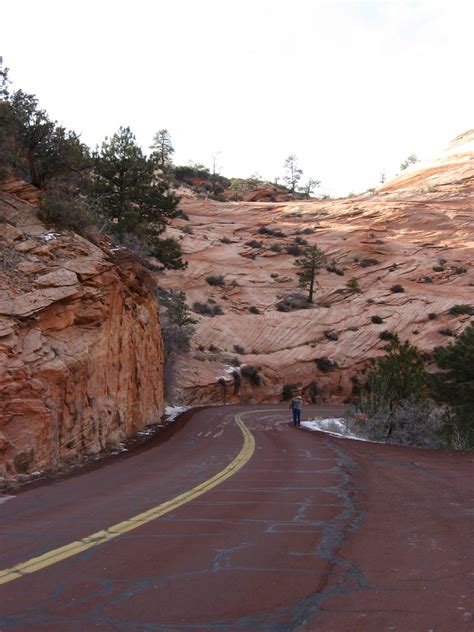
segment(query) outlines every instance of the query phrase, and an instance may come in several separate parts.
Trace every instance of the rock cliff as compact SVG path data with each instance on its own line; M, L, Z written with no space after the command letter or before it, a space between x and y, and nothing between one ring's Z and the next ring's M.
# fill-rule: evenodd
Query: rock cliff
M379 189L352 198L273 203L217 202L183 198L182 207L190 220L176 220L170 234L180 237L189 265L185 272L168 272L159 282L164 287L185 289L190 306L197 302L224 313L215 316L201 315L191 357L182 362L180 373L180 396L183 404L216 401L279 401L284 383L302 385L307 396L317 393L318 401L335 402L348 401L366 379L366 372L374 358L381 355L390 333L408 339L429 355L436 345L445 345L469 323L470 314L450 313L454 305L474 305L474 204L474 130L457 137L438 159L415 165ZM327 253L328 266L320 271L315 303L308 309L291 309L299 302L290 296L299 292L293 256L286 251L297 242L315 244ZM231 373L235 359L258 370L260 385L253 383L251 376L241 375L240 393ZM223 284L209 285L206 277L223 275ZM357 280L361 292L351 290L346 284L352 277Z
M158 312L148 275L121 251L114 250L105 239L99 246L71 232L63 233L47 231L28 200L34 200L33 191L9 181L0 196L0 478L40 471L49 471L113 447L148 424L159 423L163 410L163 355Z

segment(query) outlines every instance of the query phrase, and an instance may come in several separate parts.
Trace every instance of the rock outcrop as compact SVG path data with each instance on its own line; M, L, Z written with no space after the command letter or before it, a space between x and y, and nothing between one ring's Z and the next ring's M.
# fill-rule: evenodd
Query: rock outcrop
M148 274L105 240L98 246L75 234L48 231L38 218L33 206L15 195L0 191L0 478L42 471L50 471L113 447L148 424L159 423L163 410L163 354L158 311ZM33 199L29 187L16 186L16 192L26 191L28 199ZM15 193L15 185L10 181L8 190Z
M204 403L212 401L279 401L284 383L302 385L307 396L317 394L318 401L334 402L349 401L365 379L370 363L381 354L391 333L410 340L429 356L437 345L445 345L463 330L470 320L469 314L450 313L454 305L474 305L474 130L456 138L440 158L408 168L402 175L377 190L352 198L274 203L218 202L187 199L181 203L190 221L176 220L170 234L180 237L189 264L186 272L169 272L158 281L165 288L185 289L190 306L197 302L220 307L223 315L201 316L195 337L193 354L179 367L181 403ZM302 302L290 295L299 294L294 257L286 252L297 244L316 244L327 254L328 266L319 273L315 303L307 309L283 310ZM258 370L260 385L250 374L232 377L232 364L239 362ZM223 275L225 284L208 284L206 277ZM360 293L346 285L352 277L358 281Z

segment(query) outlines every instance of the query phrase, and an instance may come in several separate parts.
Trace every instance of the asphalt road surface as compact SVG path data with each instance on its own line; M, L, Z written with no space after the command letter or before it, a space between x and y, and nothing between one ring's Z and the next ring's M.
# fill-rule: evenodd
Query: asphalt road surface
M180 422L160 443L69 478L31 488L0 504L0 630L82 632L91 630L184 632L193 631L285 632L290 630L340 632L454 632L474 630L474 514L473 455L436 452L333 438L324 434L291 427L288 409L279 406L229 407L202 409ZM315 407L304 410L303 419L341 414L342 408Z

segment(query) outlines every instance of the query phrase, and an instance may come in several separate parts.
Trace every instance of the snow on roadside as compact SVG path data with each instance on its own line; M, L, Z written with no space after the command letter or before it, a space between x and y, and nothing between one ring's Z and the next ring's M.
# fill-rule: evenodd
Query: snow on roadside
M0 494L0 504L7 502L7 501L12 499L16 497L12 495L4 495Z
M191 408L186 406L178 406L174 407L165 407L165 423L167 424L172 422L181 414L185 412Z
M350 432L346 422L343 418L327 418L325 419L317 419L306 421L301 421L301 426L310 430L323 432L324 433L339 437L362 441L367 441L367 440Z

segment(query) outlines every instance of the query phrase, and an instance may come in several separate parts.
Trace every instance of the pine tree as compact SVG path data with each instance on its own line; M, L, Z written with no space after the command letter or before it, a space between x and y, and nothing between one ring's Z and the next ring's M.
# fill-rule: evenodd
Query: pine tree
M306 247L301 257L297 258L295 261L295 265L301 269L297 274L299 278L299 283L300 287L308 290L308 302L311 303L313 302L315 279L317 272L322 265L326 262L326 255L315 245L311 245Z
M167 164L171 162L171 157L175 150L172 145L170 134L167 129L161 129L154 135L152 144L150 147L153 151L151 158L163 170Z
M396 334L393 340L385 347L386 355L377 360L374 370L370 372L368 378L371 391L383 390L386 394L386 402L389 408L394 408L406 400L420 400L427 396L427 382L428 378L420 351L408 341L402 342Z
M291 153L286 159L284 163L284 168L286 172L283 178L286 185L292 193L294 193L303 173L303 169L299 168L297 156Z
M446 347L436 349L434 355L435 361L441 372L431 375L432 394L435 400L448 405L451 413L448 419L448 430L451 435L456 429L465 434L469 446L474 446L474 323L471 323L455 342Z

